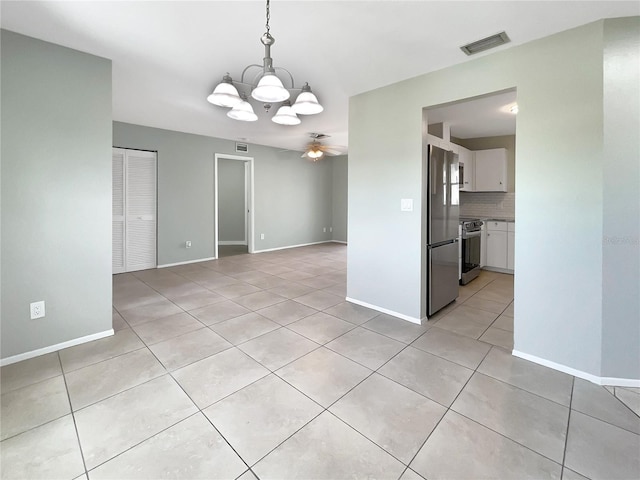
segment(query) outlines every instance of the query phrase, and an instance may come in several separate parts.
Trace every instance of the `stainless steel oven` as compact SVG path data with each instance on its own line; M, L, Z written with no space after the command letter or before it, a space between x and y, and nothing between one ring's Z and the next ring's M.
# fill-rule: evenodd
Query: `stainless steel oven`
M482 234L481 230L483 223L481 220L474 219L470 220L462 221L462 254L461 277L460 284L465 285L478 276L480 272L481 251L482 239Z

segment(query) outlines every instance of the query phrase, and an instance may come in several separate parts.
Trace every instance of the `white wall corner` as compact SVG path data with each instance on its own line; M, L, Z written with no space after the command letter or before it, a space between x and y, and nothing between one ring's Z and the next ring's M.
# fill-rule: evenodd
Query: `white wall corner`
M374 310L387 314L391 316L399 318L415 324L421 325L423 321L419 318L410 316L381 307L349 297L346 297L345 301L352 303Z
M598 385L605 386L630 387L635 388L640 388L640 379L629 379L613 377L602 377L585 372L548 360L539 357L515 350L512 351L513 356L568 374L591 382Z

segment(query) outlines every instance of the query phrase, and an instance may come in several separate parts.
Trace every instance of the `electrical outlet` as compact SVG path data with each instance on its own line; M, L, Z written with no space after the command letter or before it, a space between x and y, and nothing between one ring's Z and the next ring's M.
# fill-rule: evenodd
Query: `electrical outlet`
M30 303L30 318L32 319L36 319L45 317L45 302L43 301L37 301L39 302L34 302Z
M186 241L185 244L186 248L191 248L192 244L192 242L190 241Z
M326 233L327 229L326 227L323 227L323 232Z
M263 233L260 234L260 239L263 240L265 239L265 234Z
M329 227L329 232L333 233L331 232L333 231L332 227Z

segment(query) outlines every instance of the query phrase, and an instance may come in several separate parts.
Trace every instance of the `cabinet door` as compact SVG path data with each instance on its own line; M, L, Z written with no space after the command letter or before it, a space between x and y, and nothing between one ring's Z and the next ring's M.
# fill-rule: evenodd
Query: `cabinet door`
M507 162L506 149L500 148L498 149L480 150L474 152L475 162L475 191L498 191L507 192Z
M506 269L507 267L507 231L495 231L487 231L487 243L486 258L487 266Z
M486 258L487 246L487 233L486 224L483 224L481 228L482 238L481 246L480 267L485 267L487 264Z
M507 234L507 269L514 270L514 250L515 236L515 232L509 231Z
M460 191L475 191L475 164L473 152L463 147L459 147L459 162L461 175L460 176Z

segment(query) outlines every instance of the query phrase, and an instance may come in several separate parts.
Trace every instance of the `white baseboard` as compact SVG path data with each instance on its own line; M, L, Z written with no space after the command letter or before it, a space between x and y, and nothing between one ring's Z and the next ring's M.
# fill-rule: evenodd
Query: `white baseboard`
M258 250L254 250L253 254L254 253L261 253L275 251L288 249L301 247L314 245L334 242L331 240L325 240L327 241L322 241L302 244L279 247L268 249Z
M336 240L331 240L332 243L337 243L347 245L347 242L346 241Z
M64 342L46 347L34 350L2 359L0 361L0 366L8 365L39 356L92 341L114 335L114 329L109 330L89 335Z
M247 245L247 241L243 240L238 240L236 241L220 241L219 240L218 245L241 245L245 246Z
M204 258L193 260L186 261L182 262L172 263L168 264L158 265L157 268L164 268L183 265L191 264L196 263L203 262L207 261L216 260L216 257L207 257L209 258Z
M418 324L422 324L421 319L402 314L394 311L371 304L358 300L354 299L350 297L346 297L346 301L374 310L408 321L412 323Z
M514 270L506 269L497 267L483 266L481 270L485 270L494 272L507 274L514 275Z
M613 377L604 377L598 376L585 372L548 360L539 357L515 350L511 352L516 357L524 359L540 365L554 369L594 383L598 385L607 386L629 387L640 388L640 379L629 379Z

